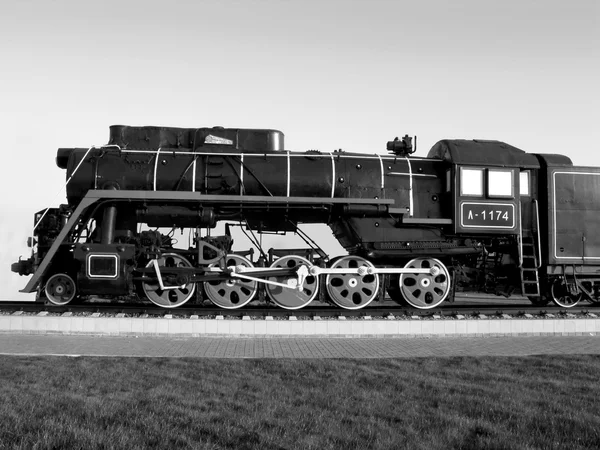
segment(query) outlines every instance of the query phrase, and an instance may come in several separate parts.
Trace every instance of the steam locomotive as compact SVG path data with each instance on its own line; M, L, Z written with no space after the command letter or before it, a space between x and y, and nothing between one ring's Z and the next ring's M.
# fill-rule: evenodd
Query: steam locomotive
M596 232L600 215L600 168L575 167L566 155L531 154L497 140L442 140L434 145L425 159L411 156L415 149L410 136L388 142L385 154L285 150L283 132L265 129L135 127L111 125L109 144L97 148L59 148L55 162L66 171L67 203L35 213L33 234L28 242L33 256L12 264L12 272L32 276L22 292L37 292L37 300L61 306L88 296L137 298L170 309L192 300L209 301L225 309L241 308L257 297L289 310L301 309L316 299L347 309L360 309L387 295L396 302L421 309L434 309L459 291L522 293L538 306L551 300L568 309L582 300L600 302L600 234ZM314 223L328 225L348 254L334 257L319 247L300 225ZM262 248L261 235L296 233L306 242L306 249ZM232 227L238 227L255 244L253 248L233 252ZM183 248L176 246L173 233L177 228L188 232L190 242ZM219 224L221 235L212 234Z

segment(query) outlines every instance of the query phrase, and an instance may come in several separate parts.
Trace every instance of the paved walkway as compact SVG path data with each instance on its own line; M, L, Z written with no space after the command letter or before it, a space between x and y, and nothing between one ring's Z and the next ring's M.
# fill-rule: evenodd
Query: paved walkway
M600 354L600 336L554 336L421 338L395 338L389 339L367 338L361 339L345 338L198 338L92 336L80 335L64 336L42 335L18 335L2 334L0 338L0 355L41 355L159 357L257 358L394 358L417 357L480 356L518 356L550 354Z

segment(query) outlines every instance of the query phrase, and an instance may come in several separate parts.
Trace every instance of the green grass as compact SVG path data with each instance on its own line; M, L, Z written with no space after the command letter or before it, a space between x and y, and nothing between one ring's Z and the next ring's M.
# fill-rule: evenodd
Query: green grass
M229 448L234 449L329 448L354 449L372 448L446 449L450 448L535 449L600 449L600 356L448 358L377 360L298 360L280 359L258 360L25 357L0 358L0 448L34 449L93 448Z

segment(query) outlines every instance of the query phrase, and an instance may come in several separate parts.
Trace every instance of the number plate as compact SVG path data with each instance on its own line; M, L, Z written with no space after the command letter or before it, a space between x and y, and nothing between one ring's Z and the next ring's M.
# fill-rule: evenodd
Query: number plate
M515 227L515 205L511 204L468 202L461 203L461 226L465 228L504 228L511 229Z

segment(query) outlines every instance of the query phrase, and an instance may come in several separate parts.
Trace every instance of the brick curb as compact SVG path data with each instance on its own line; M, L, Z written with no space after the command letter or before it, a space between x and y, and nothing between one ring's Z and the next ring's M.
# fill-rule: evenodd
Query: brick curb
M0 334L72 335L210 337L283 338L287 337L320 338L403 338L464 337L541 336L585 336L600 334L600 319L509 319L449 320L350 320L346 321L330 320L303 320L299 321L277 320L237 320L137 318L118 317L102 318L67 316L31 316L11 315L0 317Z

